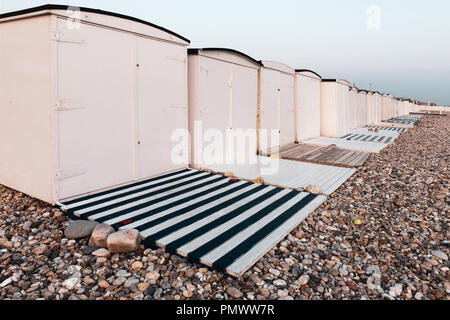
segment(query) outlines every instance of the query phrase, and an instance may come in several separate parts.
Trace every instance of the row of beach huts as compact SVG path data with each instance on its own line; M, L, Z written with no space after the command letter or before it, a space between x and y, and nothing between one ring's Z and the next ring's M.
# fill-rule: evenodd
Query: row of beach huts
M372 152L379 152L403 132L415 126L422 111L443 111L444 107L426 106L415 100L358 88L345 80L324 78L314 71L293 68L279 62L258 60L236 50L220 48L188 49L189 40L167 29L129 16L81 7L76 20L66 6L47 5L0 15L0 183L62 208L75 216L107 223L117 228L137 228L149 244L159 246L236 276L240 275L351 176ZM204 163L201 153L207 130L225 135L247 131L245 152L257 156L258 163L244 163L238 166L227 163ZM265 160L266 165L276 165L276 172L263 176L259 170ZM189 133L187 148L176 148L183 139L183 130ZM311 185L319 188L317 192L306 192ZM180 158L187 161L174 161L174 149ZM198 123L203 129L197 134ZM176 132L181 132L178 142Z

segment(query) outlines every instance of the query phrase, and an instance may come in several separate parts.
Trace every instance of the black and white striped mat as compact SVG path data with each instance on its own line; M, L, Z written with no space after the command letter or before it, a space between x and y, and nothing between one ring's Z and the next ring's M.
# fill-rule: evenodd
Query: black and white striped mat
M364 128L373 129L377 129L381 131L381 130L388 131L393 131L400 132L402 133L407 131L407 129L403 128L388 127L372 126L364 126Z
M396 123L405 124L409 124L416 125L419 120L402 119L399 119L396 118L388 120L385 122Z
M381 143L385 143L387 144L393 141L394 137L390 136L373 135L367 134L352 134L352 133L346 135L340 138L342 139L354 141L369 142Z
M291 231L311 212L327 199L326 197L239 180L235 180L224 177L195 170L187 169L72 200L62 202L61 208L80 217L111 225L117 229L138 229L148 246L157 246L236 277L240 276L262 257L268 251Z

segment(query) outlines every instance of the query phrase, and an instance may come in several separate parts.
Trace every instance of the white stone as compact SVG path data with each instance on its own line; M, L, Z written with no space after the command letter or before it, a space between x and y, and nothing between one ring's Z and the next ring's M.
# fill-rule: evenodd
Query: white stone
M391 287L390 286L390 290L389 294L394 297L399 296L400 296L403 290L403 285L401 284L397 284Z
M307 192L314 194L322 194L323 192L322 188L318 186L314 185L308 185L306 189Z
M101 248L107 248L107 239L110 234L115 232L114 228L106 224L101 224L97 225L95 229L93 231L90 238L89 243L90 246L95 246Z
M79 283L80 282L80 278L77 278L73 277L75 278L70 278L66 280L63 282L63 286L69 290L71 290L75 288Z
M447 254L439 250L434 250L430 253L434 256L442 260L446 260L447 262L448 258Z
M121 230L117 232L113 233L108 236L107 243L108 250L113 253L128 253L136 251L140 247L141 237L139 231L132 229L134 230Z
M273 284L278 287L286 287L287 285L286 281L282 280L283 279L279 279L274 281L273 280Z
M30 221L26 221L23 225L23 230L29 230L31 228L32 222Z
M277 293L277 295L281 298L287 297L289 294L290 293L286 290L278 290Z
M5 287L11 283L12 281L12 277L9 278L3 281L0 285L1 288Z
M301 286L302 285L306 285L308 282L310 278L309 276L305 274L306 275L302 275L298 280Z
M111 255L111 253L107 250L103 248L101 248L97 250L92 253L92 255L96 256L97 257L110 257Z
M416 300L422 300L423 296L423 294L419 292L417 292L414 297Z

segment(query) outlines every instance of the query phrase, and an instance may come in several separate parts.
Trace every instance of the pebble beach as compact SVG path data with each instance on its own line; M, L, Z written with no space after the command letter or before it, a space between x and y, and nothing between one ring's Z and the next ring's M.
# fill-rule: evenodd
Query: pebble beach
M68 240L63 232L71 222L63 213L49 205L21 193L0 185L0 300L138 300L161 299L174 300L197 299L296 300L448 300L450 296L450 239L449 224L450 182L450 116L423 116L418 126L401 135L396 141L378 154L372 154L366 163L345 183L281 242L256 263L240 280L160 250L141 248L131 254L116 254L89 245L89 239Z

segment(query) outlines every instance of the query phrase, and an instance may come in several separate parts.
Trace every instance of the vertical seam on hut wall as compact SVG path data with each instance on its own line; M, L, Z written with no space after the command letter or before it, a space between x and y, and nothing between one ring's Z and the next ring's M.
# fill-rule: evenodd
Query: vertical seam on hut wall
M231 131L233 127L233 121L232 123L233 115L233 78L234 66L232 65L230 65L229 74L229 112L228 127L229 131Z
M295 139L295 143L298 143L299 141L299 136L298 131L299 133L298 122L298 109L297 111L298 105L298 95L297 91L298 79L297 80L298 76L297 74L294 74L294 129Z
M139 151L138 148L137 143L139 139L138 124L138 118L139 116L138 111L139 107L138 90L138 84L139 70L138 63L139 65L138 52L138 37L134 35L133 39L132 56L133 57L132 68L135 72L132 72L132 84L133 88L132 97L132 113L133 131L132 135L133 139L132 143L133 149L133 156L132 160L133 162L132 166L133 170L133 178L135 182L137 180L139 171L138 166L138 155Z
M261 154L261 147L260 143L261 139L260 137L261 131L261 76L262 68L258 68L258 75L257 94L257 143L257 154Z
M62 199L59 199L59 181L57 176L60 171L60 164L59 145L60 141L59 130L59 113L54 111L52 112L53 120L52 118L53 128L52 146L53 158L53 192L52 196L55 203L57 203ZM52 81L50 97L52 108L56 108L56 104L58 99L58 42L54 41L53 42L51 38L50 43L50 51L55 61L51 65L51 83ZM53 37L53 34L57 32L57 19L55 16L49 15L50 37Z

